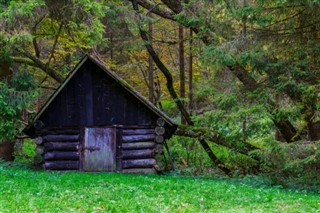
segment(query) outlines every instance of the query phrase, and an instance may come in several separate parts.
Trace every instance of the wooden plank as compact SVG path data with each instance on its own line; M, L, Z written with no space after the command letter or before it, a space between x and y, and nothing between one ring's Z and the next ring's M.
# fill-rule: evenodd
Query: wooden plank
M151 168L134 168L132 169L124 169L123 168L122 173L137 174L152 174L156 173L155 169Z
M116 146L116 171L120 171L119 172L122 170L122 136L121 138L122 132L122 128L120 127L118 128L116 128L116 138L117 138L119 139L115 142L117 143Z
M85 152L84 150L83 169L85 171L114 171L116 168L116 163L115 154L116 150L115 141L115 135L116 133L114 128L85 128L84 143ZM94 151L86 149L86 147L92 147L97 149Z
M152 158L147 158L149 159L136 159L124 160L122 161L122 165L123 169L134 168L151 168L156 164L156 160Z
M90 67L86 65L84 68L83 75L85 79L85 86L84 84L85 94L85 114L80 116L84 116L86 119L86 125L90 126L93 125L93 84L92 80L93 76L93 72L92 71L93 67Z
M155 147L155 143L153 142L135 142L131 143L123 143L122 145L122 149L124 150L141 149L151 149Z
M155 135L153 134L148 134L146 135L135 135L123 136L122 138L124 143L127 142L143 141L154 141L155 137Z
M79 141L79 135L47 135L43 137L46 142L61 142L65 141L68 142L72 142Z
M123 134L124 136L133 135L139 135L154 134L155 132L155 130L153 129L125 129L123 130Z
M53 150L59 151L57 150L66 151L77 151L79 148L80 143L78 142L46 142L45 144L44 142L45 151L55 151Z
M44 163L45 169L50 170L78 170L79 168L79 161L47 161Z
M79 152L71 151L55 151L51 152L48 152L44 154L44 159L47 160L79 160Z
M123 150L122 153L122 158L125 159L140 159L149 158L153 158L155 154L153 149L143 149L139 150Z

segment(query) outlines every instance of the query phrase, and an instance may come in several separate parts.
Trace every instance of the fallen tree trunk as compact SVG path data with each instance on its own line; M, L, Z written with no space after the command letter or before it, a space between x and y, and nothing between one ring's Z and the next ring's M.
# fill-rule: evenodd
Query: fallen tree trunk
M241 143L241 146L237 146L237 144L231 143L226 140L219 132L200 127L189 126L185 125L179 125L175 133L175 135L188 137L197 139L210 141L216 143L216 144L224 146L232 150L242 154L247 155L251 151L258 149L258 147L256 147L248 143Z

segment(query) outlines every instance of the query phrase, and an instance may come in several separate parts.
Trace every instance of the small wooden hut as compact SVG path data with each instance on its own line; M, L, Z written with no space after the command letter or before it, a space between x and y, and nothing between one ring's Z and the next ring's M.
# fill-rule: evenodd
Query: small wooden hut
M43 106L32 122L24 131L29 136L36 139L39 163L47 170L106 171L135 172L153 172L156 165L156 155L162 152L163 141L171 137L177 126L172 120L119 77L92 57L85 56L56 91Z

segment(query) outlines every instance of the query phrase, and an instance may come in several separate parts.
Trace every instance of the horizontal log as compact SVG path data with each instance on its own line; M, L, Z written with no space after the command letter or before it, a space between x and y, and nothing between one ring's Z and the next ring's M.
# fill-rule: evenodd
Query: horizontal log
M139 135L154 134L155 132L155 130L153 129L124 129L123 131L122 129L122 134L125 135Z
M156 143L160 143L159 144L163 143L164 139L164 136L160 135L157 135L155 138Z
M35 139L35 144L40 145L43 143L43 138L42 137L38 137L36 138Z
M41 132L43 135L78 135L79 133L79 129L48 129L50 130L46 129L41 130Z
M123 136L123 142L128 142L143 141L153 141L155 139L155 135L153 134L149 134L145 135L137 135Z
M156 122L158 126L164 126L165 125L165 121L161 118L158 118Z
M142 149L140 150L123 150L122 153L122 158L125 159L137 159L150 158L154 157L154 153L155 154L153 149Z
M164 135L165 131L165 128L163 127L156 127L155 130L156 135Z
M80 143L78 142L46 142L44 145L46 153L48 151L60 150L63 151L77 151L79 148Z
M46 135L45 137L44 135L44 140L48 142L72 142L79 141L79 135Z
M142 149L151 149L155 147L155 143L153 142L135 142L131 143L123 143L122 145L122 149L125 150Z
M47 161L44 163L45 169L50 170L79 170L79 161Z
M141 159L123 160L122 163L122 167L123 169L134 168L151 168L156 164L156 160L152 158L147 158L149 159Z
M33 159L33 161L35 164L39 164L43 162L43 157L41 155L37 154L36 154Z
M156 154L162 154L164 151L163 146L160 144L156 144L155 149Z
M42 146L37 146L36 149L36 153L40 155L42 155L44 152L44 147Z
M123 168L122 173L137 174L152 174L156 173L155 169L151 168L134 168L132 169L124 169Z
M79 152L71 151L68 152L64 151L54 151L52 152L48 152L44 154L44 160L79 160Z

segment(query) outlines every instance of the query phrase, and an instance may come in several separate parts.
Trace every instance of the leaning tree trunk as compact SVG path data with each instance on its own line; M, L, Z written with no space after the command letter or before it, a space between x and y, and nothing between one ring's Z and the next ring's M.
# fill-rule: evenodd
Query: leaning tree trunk
M143 30L139 22L139 29L140 35L142 39L145 43L145 46L149 53L152 57L155 63L159 69L164 75L166 79L167 83L167 88L171 96L185 120L188 125L193 126L194 124L189 114L185 108L183 103L179 97L178 96L173 86L173 79L171 73L168 69L162 62L156 53L153 47L150 43L149 39L146 32ZM222 170L225 174L229 175L231 172L231 170L224 166L222 161L215 155L208 144L205 140L206 139L200 139L199 141L202 146L208 155L212 162L214 162L217 167ZM139 13L138 5L136 0L132 1L133 8L136 12L136 16L141 20L141 16L140 18Z

